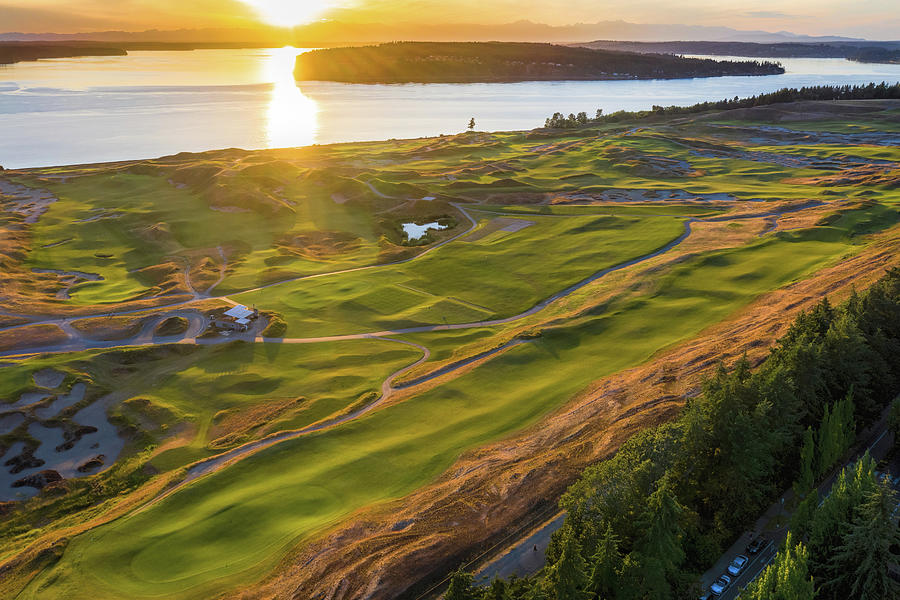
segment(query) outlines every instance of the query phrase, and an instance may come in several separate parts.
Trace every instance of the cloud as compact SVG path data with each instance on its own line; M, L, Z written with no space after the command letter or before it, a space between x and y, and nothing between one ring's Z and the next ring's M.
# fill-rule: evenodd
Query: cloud
M799 16L777 11L750 11L744 13L745 16L758 19L792 19L799 18Z

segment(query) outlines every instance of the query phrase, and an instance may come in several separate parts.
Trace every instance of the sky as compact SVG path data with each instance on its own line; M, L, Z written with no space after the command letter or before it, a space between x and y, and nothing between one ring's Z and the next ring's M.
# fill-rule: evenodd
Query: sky
M429 23L505 23L524 19L554 25L622 20L634 23L726 26L746 30L786 31L810 35L838 35L876 39L897 39L900 35L900 0L683 0L676 2L665 0L0 0L0 31L75 33L108 30L142 31L149 29L183 29L232 27L253 28L263 23L290 26L322 18L357 23L424 22Z

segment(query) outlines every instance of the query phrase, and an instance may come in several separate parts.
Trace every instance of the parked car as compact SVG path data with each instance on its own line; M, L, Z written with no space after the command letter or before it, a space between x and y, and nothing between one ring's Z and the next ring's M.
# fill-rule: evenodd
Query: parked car
M752 555L758 553L765 546L766 542L763 538L756 538L748 545L746 549L748 553Z
M727 568L728 572L733 576L738 576L744 569L749 561L749 557L742 555L738 555Z
M727 575L723 575L714 582L710 588L711 593L715 596L720 596L728 587L731 583L731 578Z

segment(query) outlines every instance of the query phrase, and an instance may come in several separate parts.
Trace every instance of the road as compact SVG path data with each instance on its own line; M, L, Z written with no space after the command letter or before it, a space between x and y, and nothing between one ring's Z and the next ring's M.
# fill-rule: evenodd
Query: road
M792 505L793 492L789 490L783 494L784 503L780 500L772 504L756 523L752 531L744 532L738 539L700 579L704 590L708 590L717 577L726 572L727 567L736 555L743 554L751 557L751 562L719 598L723 600L735 600L741 591L763 571L774 559L788 532L788 527L779 525L790 517L791 511L784 507ZM888 432L885 417L861 435L868 440L841 469L835 469L818 488L819 497L824 499L828 495L841 470L854 464L867 450L876 461L882 461L887 457L893 447L893 436ZM757 536L765 540L767 545L755 556L750 556L745 550L750 541ZM894 489L900 491L900 479L894 485Z

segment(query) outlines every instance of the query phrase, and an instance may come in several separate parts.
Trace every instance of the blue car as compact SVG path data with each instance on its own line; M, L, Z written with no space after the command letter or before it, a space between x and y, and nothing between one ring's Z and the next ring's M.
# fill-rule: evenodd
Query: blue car
M714 582L710 588L711 593L715 596L720 596L728 587L731 583L731 578L727 575L723 575Z

